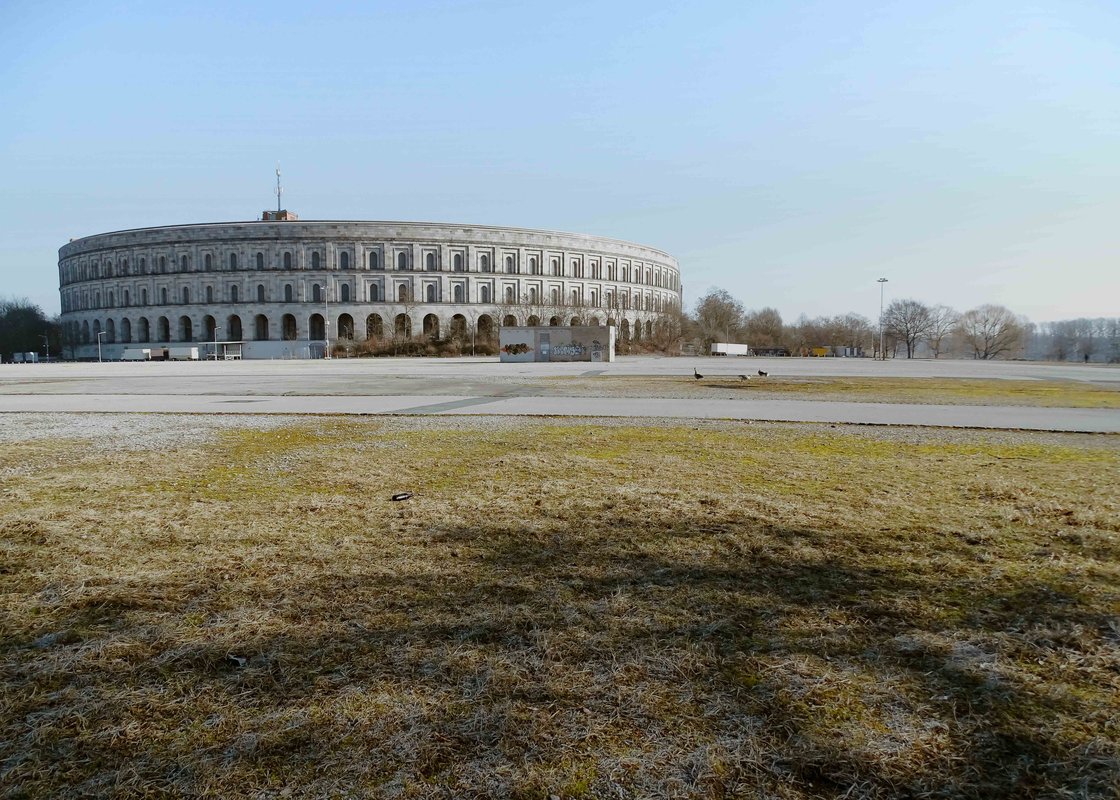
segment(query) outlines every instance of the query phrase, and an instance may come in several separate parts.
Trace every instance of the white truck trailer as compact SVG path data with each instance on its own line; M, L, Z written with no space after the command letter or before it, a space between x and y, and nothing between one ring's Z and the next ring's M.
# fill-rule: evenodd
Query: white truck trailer
M168 358L173 361L195 360L199 360L199 347L170 347L168 350Z
M151 348L126 348L123 353L122 358L123 361L147 361L151 360Z
M749 346L744 344L713 342L711 346L711 356L750 356L750 351Z

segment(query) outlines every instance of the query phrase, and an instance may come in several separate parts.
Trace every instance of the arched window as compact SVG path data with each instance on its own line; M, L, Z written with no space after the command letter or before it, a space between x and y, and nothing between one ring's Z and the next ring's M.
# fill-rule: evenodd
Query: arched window
M532 305L537 303L537 289L534 287L530 287L529 292L529 301Z
M294 297L294 293L292 284L286 284L284 288L284 301L289 303L293 302Z
M560 262L558 258L551 259L552 271L554 276L558 276L562 275L562 272Z
M292 269L292 252L285 252L283 255L283 267L286 271Z
M166 273L166 257L162 256L159 259L159 263L158 267L161 274Z
M505 289L505 299L507 303L512 303L515 299L515 292L513 287L507 286Z
M404 251L397 254L397 270L407 270L408 260L407 255Z
M146 288L141 289L141 305L148 306L148 292Z
M229 253L229 270L236 270L238 265L237 253Z
M257 301L262 303L265 302L266 295L265 292L265 287L262 283L257 286Z
M436 287L433 285L427 285L425 292L425 298L427 302L431 303L436 301Z
M460 284L456 284L453 289L453 294L454 302L459 303L464 302L463 297L463 286Z
M130 304L130 290L126 289L123 292L123 305L127 308Z
M123 259L121 263L122 265L122 274L126 276L130 274L129 268L129 264L128 259Z
M312 302L322 302L321 289L320 285L316 283L312 285Z
M480 287L480 302L485 303L489 303L491 299L490 294L491 294L489 286L484 285Z
M406 302L409 298L408 286L405 284L401 284L398 288L398 302Z
M428 271L435 271L436 267L436 259L434 253L429 252L425 256L425 269Z
M263 270L265 265L263 252L257 252L255 257L256 265L256 270Z
M317 251L312 253L311 262L311 267L313 270L320 269L321 263L320 255Z
M213 267L212 258L212 254L206 254L204 258L204 268L206 272L212 271Z
M558 305L559 301L559 291L556 287L551 290L551 303L554 305Z
M514 273L515 271L514 259L512 255L507 255L505 258L505 271L508 273Z
M343 284L340 288L340 302L350 302L350 288L349 284Z
M369 288L369 300L372 302L379 302L380 298L380 293L378 285L371 285Z
M530 257L529 260L530 274L539 274L538 269L538 261L536 257Z
M239 288L236 284L230 287L230 301L233 303L239 303Z
M188 271L188 263L189 263L187 255L182 255L180 261L180 271L184 272Z
M455 253L453 256L453 271L459 272L463 272L463 258L461 253Z
M183 304L189 304L190 300L190 292L189 287L183 287L182 292L182 300Z
M205 290L206 300L207 303L213 303L213 286L206 286ZM183 301L186 302L186 300Z
M342 251L339 255L339 263L340 269L347 270L350 268L350 264L349 253L346 251Z
M485 272L490 272L490 265L489 258L487 254L482 254L479 259L480 271Z
M114 301L114 293L111 289L107 294L108 300L108 304L107 304L109 308L113 308L115 304Z
M379 265L378 252L371 252L369 255L369 269L378 269Z
M139 261L139 270L141 275L147 274L147 270L146 259L142 257Z
M160 289L161 297L161 305L168 305L168 291L166 287Z

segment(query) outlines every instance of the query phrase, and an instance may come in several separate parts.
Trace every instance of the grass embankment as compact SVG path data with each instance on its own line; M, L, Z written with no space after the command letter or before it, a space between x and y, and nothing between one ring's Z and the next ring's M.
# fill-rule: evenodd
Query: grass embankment
M100 452L62 441L3 446L1 525L0 788L7 796L171 794L254 797L292 789L295 796L719 797L752 794L783 798L838 796L1106 797L1120 789L1120 549L1119 446L1115 438L725 424L661 427L394 420L305 422L281 431L245 431L172 452ZM406 503L388 502L397 489L416 492Z
M1120 385L1069 381L915 378L757 376L749 369L750 380L744 381L731 372L736 368L714 365L703 369L705 377L699 381L688 375L677 377L634 376L607 376L540 379L540 384L557 394L580 396L600 393L630 396L696 398L719 396L737 399L783 399L891 403L907 403L1120 409Z

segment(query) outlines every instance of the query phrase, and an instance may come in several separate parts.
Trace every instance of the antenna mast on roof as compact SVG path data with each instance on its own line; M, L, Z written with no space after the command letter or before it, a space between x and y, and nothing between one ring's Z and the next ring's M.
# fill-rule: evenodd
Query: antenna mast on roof
M281 184L281 174L279 162L278 161L276 169L277 186L276 190L277 200L277 212L281 212L281 198L283 191Z

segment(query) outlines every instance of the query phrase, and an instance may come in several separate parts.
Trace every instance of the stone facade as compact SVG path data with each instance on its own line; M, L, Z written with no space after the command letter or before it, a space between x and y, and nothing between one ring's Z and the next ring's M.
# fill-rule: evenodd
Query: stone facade
M578 234L512 228L412 222L264 221L188 225L118 231L73 240L58 251L63 330L75 358L96 358L99 331L104 358L118 358L126 346L222 341L241 342L245 358L300 358L321 354L325 340L410 336L495 338L500 325L616 324L622 340L649 338L659 317L681 308L682 288L677 261L664 252L628 242Z

